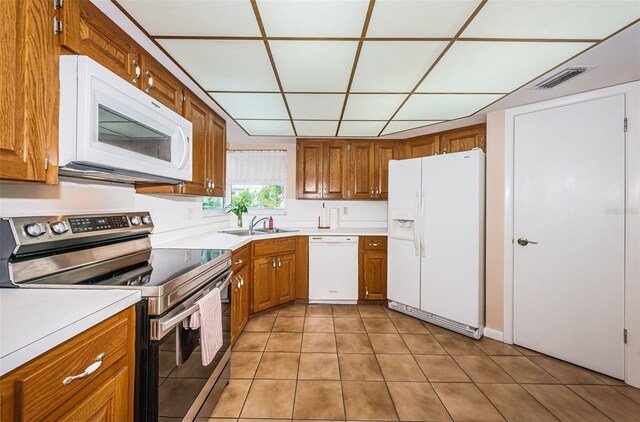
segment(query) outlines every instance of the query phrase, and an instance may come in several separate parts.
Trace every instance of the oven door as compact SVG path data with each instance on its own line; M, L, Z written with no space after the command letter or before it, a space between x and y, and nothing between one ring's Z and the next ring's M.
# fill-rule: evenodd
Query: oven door
M232 273L230 269L216 277L202 289L163 315L149 319L149 344L148 381L149 391L146 421L168 421L191 420L199 410L207 397L212 390L222 390L228 381L228 363L230 355L231 290L229 286ZM197 309L196 301L216 287L220 289L222 308L223 345L209 365L202 366L200 347L195 347L191 353L185 356L182 364L177 364L178 347L188 347L188 341L183 340L181 345L177 344L177 333L179 328Z

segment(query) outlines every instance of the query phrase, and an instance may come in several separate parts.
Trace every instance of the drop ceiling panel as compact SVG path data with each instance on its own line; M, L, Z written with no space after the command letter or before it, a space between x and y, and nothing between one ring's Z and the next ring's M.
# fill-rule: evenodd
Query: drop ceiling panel
M347 41L271 41L270 44L277 70L285 91L335 91L342 92L346 91L358 43Z
M275 91L279 90L263 41L229 40L205 40L161 39L157 41L178 61L184 69L196 79L205 90L214 91Z
M316 119L339 120L344 102L345 94L286 94L287 102L289 106L293 119Z
M376 41L372 42L364 42L360 55L351 91L360 92L411 92L417 83L448 43L444 42L414 41Z
M634 0L612 1L595 1L591 0L575 1L535 1L489 1L482 9L463 33L461 37L496 38L531 38L570 39L602 39L640 17L640 2Z
M333 0L307 0L303 1L297 0L258 0L257 3L267 36L272 37L360 37L368 8L368 0L337 1Z
M471 94L467 95L461 94L413 94L394 118L397 120L448 120L467 116L472 114L483 108L494 101L502 97L502 95Z
M297 132L299 136L326 136L331 137L335 136L337 128L338 121L314 121L294 120L294 124Z
M347 103L344 116L344 120L387 120L390 118L407 96L407 94L350 94Z
M250 135L261 136L294 136L294 132L289 120L236 120Z
M506 93L510 92L582 51L592 45L591 43L491 42L459 41L453 45L418 88L418 92Z
M200 0L196 1L182 0L178 1L172 0L117 0L119 4L151 35L215 36L260 36L260 31L250 1L226 0Z
M427 126L443 122L441 121L391 121L387 126L382 133L382 135L385 135L403 131L416 128Z
M338 136L377 136L382 129L386 123L386 121L342 121L339 131Z
M289 117L281 94L234 93L211 93L212 98L233 117L236 119L288 119Z
M391 37L395 38L402 37L414 38L418 37L439 38L451 38L458 32L479 4L480 0L463 0L456 1L446 0L426 1L406 0L376 0L366 37Z

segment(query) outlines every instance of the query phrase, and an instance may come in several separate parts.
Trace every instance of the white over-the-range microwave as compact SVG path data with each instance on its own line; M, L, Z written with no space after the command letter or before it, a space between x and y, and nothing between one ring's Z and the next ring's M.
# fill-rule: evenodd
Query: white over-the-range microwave
M60 56L60 79L59 170L61 175L131 183L178 183L192 179L192 123L130 83L86 56Z

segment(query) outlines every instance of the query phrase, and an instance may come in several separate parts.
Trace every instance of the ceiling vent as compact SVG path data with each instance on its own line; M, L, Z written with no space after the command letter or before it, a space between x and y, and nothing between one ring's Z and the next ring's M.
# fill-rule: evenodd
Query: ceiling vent
M597 66L575 66L573 67L567 67L561 70L528 88L532 90L546 90L551 89L595 68Z

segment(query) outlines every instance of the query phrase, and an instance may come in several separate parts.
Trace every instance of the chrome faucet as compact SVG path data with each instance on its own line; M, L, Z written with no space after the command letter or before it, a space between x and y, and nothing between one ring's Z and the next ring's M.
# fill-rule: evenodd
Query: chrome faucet
M261 221L263 221L263 226L266 226L266 220L268 220L268 217L264 217L259 219L260 220L255 221L257 217L258 216L254 216L251 221L249 227L249 231L254 231L255 226Z

